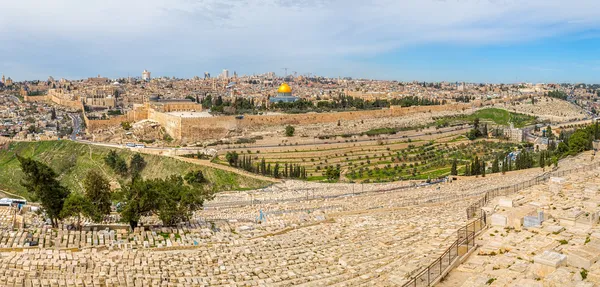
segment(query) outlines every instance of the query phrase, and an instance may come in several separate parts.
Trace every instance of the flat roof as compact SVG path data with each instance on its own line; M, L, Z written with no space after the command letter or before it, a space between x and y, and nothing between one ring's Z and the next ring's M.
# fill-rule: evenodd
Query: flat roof
M169 112L168 115L171 115L184 118L198 118L213 117L210 113L206 112Z

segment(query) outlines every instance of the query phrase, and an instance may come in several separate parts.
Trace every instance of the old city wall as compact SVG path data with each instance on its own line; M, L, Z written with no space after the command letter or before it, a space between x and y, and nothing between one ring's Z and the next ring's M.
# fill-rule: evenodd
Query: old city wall
M280 125L298 125L336 122L339 120L343 121L404 116L419 113L446 111L454 111L459 112L479 105L473 102L468 104L452 104L440 106L423 106L405 107L393 106L388 109L363 111L354 111L330 113L287 114L275 115L248 115L241 119L237 119L233 116L204 117L200 118L188 118L171 115L146 108L139 108L129 112L125 115L116 117L106 120L89 120L85 118L88 129L92 131L118 125L124 121L136 122L145 119L156 121L165 128L166 132L174 138L179 140L190 141L221 138L227 135L229 131L241 128Z
M67 107L80 110L84 110L84 108L82 102L78 100L69 100L60 98L56 96L50 96L50 101L54 102L56 104Z
M390 109L376 110L327 113L292 114L272 115L253 115L247 116L242 120L240 120L240 127L244 127L266 125L298 125L307 124L330 123L340 120L344 121L377 118L394 117L427 112L452 111L460 111L471 108L472 104L452 104L448 105L426 106L401 107L393 105Z
M24 96L24 101L29 102L47 102L49 98L49 96Z
M237 128L237 124L241 121L232 116L219 116L221 117L198 118L181 118L181 137L179 139L191 141L202 139L217 139L226 136L229 131Z
M124 115L116 116L109 119L103 119L105 120L100 119L96 120L97 119L90 120L84 112L84 119L86 126L88 130L93 131L100 129L105 129L112 126L117 126L124 122L135 122L143 120L148 118L148 109L141 107L128 112Z
M161 126L165 128L165 130L169 135L175 139L181 139L181 128L182 118L177 116L171 115L153 110L154 109L149 109L147 114L149 119L158 122Z
M27 102L50 102L63 106L75 109L82 110L83 110L83 105L81 101L75 100L69 100L58 97L54 95L47 95L45 96L25 96L24 99Z
M87 116L84 116L84 121L86 122L86 126L88 130L93 131L100 129L105 129L109 127L116 126L120 125L122 122L129 121L129 117L126 115L122 115L120 116L116 116L109 119L100 120L94 119L90 120Z

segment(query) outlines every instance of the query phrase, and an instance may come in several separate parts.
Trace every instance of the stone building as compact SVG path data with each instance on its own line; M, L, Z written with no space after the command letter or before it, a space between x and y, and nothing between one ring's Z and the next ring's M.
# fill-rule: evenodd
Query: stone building
M513 123L510 123L510 128L506 129L504 129L504 136L510 140L508 141L515 142L522 142L524 139L524 134L523 130L519 128L515 128Z
M142 73L142 80L146 81L150 81L151 79L151 72L150 72L146 70L145 69Z

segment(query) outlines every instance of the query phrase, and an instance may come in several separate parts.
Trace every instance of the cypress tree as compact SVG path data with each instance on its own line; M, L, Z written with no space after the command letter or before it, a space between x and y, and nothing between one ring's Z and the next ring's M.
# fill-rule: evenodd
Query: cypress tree
M486 165L484 160L482 160L481 165L481 173L482 177L485 177L486 173Z
M457 159L454 159L452 164L451 171L451 175L457 175Z
M498 173L500 171L499 166L499 161L498 157L496 157L493 162L492 165L492 173Z

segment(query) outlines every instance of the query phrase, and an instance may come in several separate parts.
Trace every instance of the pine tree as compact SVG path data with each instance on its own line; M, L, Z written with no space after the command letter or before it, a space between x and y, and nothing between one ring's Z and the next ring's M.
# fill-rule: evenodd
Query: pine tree
M485 177L486 173L486 165L484 160L482 160L481 165L481 173L482 177Z
M471 164L467 163L465 165L465 171L464 175L466 176L470 176L471 174L470 169L470 165Z
M457 159L454 159L452 164L451 171L451 175L457 175Z
M482 132L484 138L487 138L488 136L488 128L487 124L488 123L484 124Z
M481 174L481 170L480 163L478 156L475 156L472 167L471 171L472 175L477 175Z
M540 152L539 163L541 168L545 168L545 157L543 152Z
M496 157L493 162L492 165L492 173L498 173L500 170L499 165L499 161L498 157Z
M278 178L279 178L280 174L279 176L279 167L280 169L279 163L276 163L274 167L273 173L273 177Z

